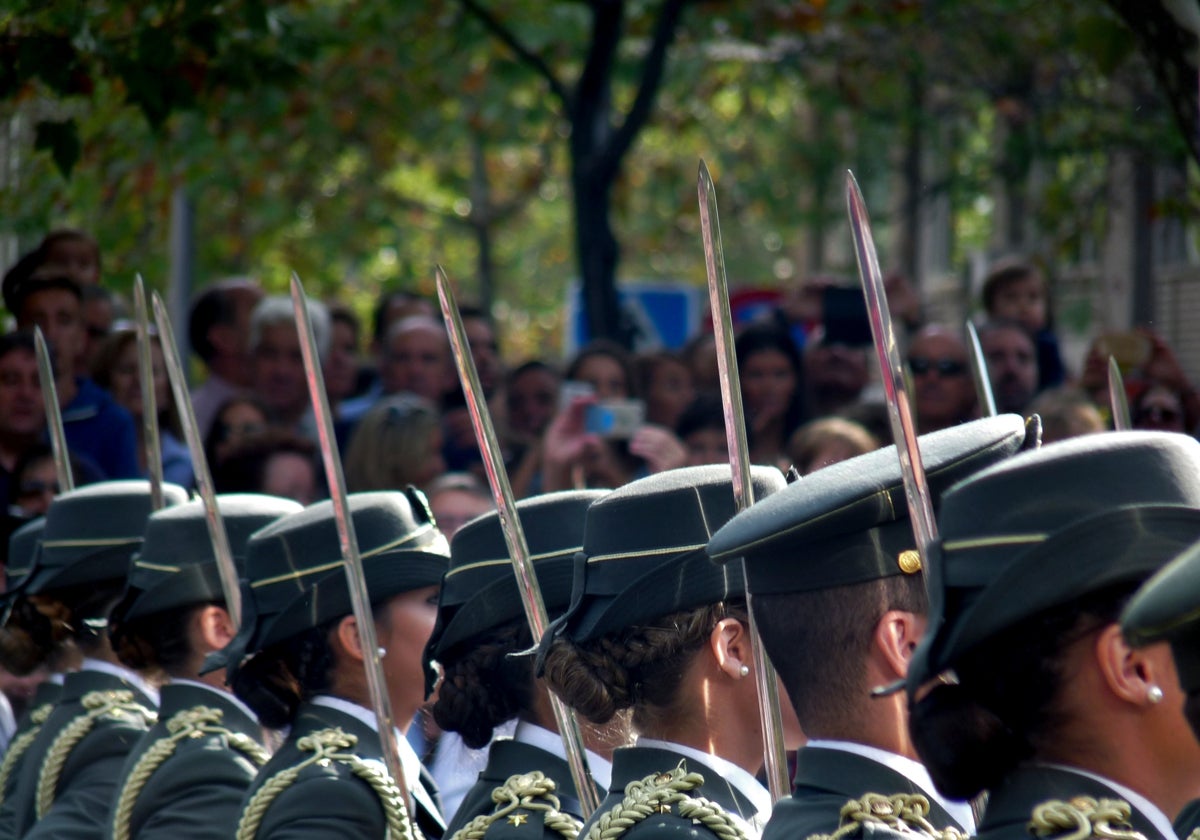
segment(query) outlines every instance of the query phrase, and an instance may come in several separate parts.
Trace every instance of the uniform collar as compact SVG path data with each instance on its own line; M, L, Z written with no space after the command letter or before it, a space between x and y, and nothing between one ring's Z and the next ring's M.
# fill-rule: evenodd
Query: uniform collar
M755 822L763 825L769 819L772 809L772 799L768 790L751 774L739 766L719 756L677 743L644 737L638 737L636 744L637 748L648 748L668 751L696 761L712 769L732 787L754 806L756 813L753 817Z
M1092 780L1110 788L1144 816L1166 840L1178 840L1172 823L1162 810L1143 795L1107 777L1080 768L1052 763L1044 763L1040 765L1061 771L1076 774Z
M94 658L84 657L79 670L97 672L116 677L134 686L146 696L156 708L160 702L160 692L137 673L123 666Z
M564 744L560 735L536 724L526 721L518 721L512 740L533 746L566 760ZM589 750L585 750L588 771L599 787L606 791L611 787L612 771L612 762Z

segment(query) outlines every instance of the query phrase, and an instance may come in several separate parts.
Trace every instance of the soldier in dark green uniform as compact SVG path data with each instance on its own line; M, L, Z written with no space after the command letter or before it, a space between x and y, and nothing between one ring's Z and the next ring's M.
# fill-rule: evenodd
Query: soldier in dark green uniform
M406 816L399 791L382 764L382 748L371 703L331 502L322 502L283 518L255 534L248 545L246 563L251 596L244 604L245 618L238 639L223 653L234 668L233 690L270 728L291 727L287 740L257 776L244 803L237 828L238 838L379 838L404 829ZM435 623L438 586L448 566L449 548L419 491L355 493L348 498L377 630L386 687L395 721L405 728L424 702L423 653ZM439 838L445 829L430 780L402 734L396 735L409 798L409 809L425 838Z
M744 559L760 635L809 741L798 753L793 796L777 804L763 840L831 834L840 827L843 805L870 795L928 800L928 811L909 828L974 830L970 804L940 798L910 743L903 695L873 697L872 688L904 680L911 653L924 630L927 602L920 558L915 546L896 449L893 445L819 470L736 516L713 537L707 552L718 562ZM922 436L919 442L933 504L951 484L1016 453L1026 440L1024 420L1005 414Z
M127 759L120 775L109 833L115 840L199 838L227 839L248 786L267 757L262 729L251 710L224 688L224 671L200 675L205 656L227 645L236 631L226 609L203 503L198 500L157 512L150 517L142 550L133 563L126 594L112 615L114 648L123 662L134 670L160 669L172 680L162 688L158 722L142 737ZM297 502L280 498L248 494L220 496L217 501L235 563L240 571L249 535L279 518L302 509Z
M444 675L432 713L442 730L459 733L468 747L479 749L491 742L494 727L513 719L518 721L513 737L492 742L487 764L447 828L448 837L476 819L471 831L493 837L518 827L527 838L539 824L560 837L564 826L581 826L579 800L556 726L544 684L533 676L533 657L515 655L532 647L530 631L498 513L489 513L460 528L451 542L451 564L442 585L437 624L426 655L441 666ZM585 515L589 505L606 494L602 491L580 491L549 494L520 501L517 508L546 609L551 619L558 616L569 602L574 555L582 546ZM586 761L601 790L606 790L612 767L608 760L590 751ZM544 778L516 780L506 788L507 798L498 805L492 793L514 777L537 772Z
M45 525L45 518L38 518L22 526L13 533L9 541L8 562L5 569L6 590L3 602L6 619L4 627L0 627L0 667L19 676L25 676L42 667L49 671L49 677L37 686L32 702L17 722L17 727L0 764L0 837L10 836L12 813L4 810L3 805L11 796L24 769L24 761L28 748L48 717L61 692L64 671L77 667L79 655L67 633L51 634L40 640L29 639L21 625L28 622L17 621L9 628L7 618L11 609L34 610L33 606L18 597L24 579L31 571Z
M599 726L628 713L639 736L635 746L615 750L611 791L580 832L583 837L594 827L605 837L625 834L630 838L743 838L757 836L772 803L768 791L754 778L764 763L741 564L713 565L704 552L710 537L735 513L729 467L711 466L671 470L632 482L594 503L588 510L583 549L576 559L571 606L547 636L544 674L547 684L578 712ZM751 471L755 498L763 498L785 486L783 475L775 468L757 467Z
M1145 583L1130 602L1121 618L1122 627L1129 642L1139 648L1168 642L1171 650L1179 685L1186 696L1184 713L1194 734L1200 739L1200 608L1200 543L1196 543ZM1200 826L1200 797L1186 806L1174 820L1175 833L1181 838L1189 838Z
M1077 438L1014 457L959 484L945 495L939 520L940 536L930 552L935 589L931 628L910 665L911 730L916 747L942 793L962 798L990 792L978 836L987 840L1028 840L1029 834L1174 839L1171 820L1200 790L1200 745L1187 735L1182 699L1169 654L1163 647L1135 650L1123 639L1117 619L1124 604L1142 582L1200 537L1200 442L1177 434L1120 432Z
M17 788L7 805L12 804L12 837L96 838L104 833L120 767L133 745L155 720L158 692L143 676L118 663L107 634L109 612L121 596L133 553L139 549L151 507L150 487L146 481L117 481L91 485L56 497L47 514L40 553L20 595L37 609L22 613L28 617L41 616L45 625L66 627L83 656L79 670L66 675L60 700L29 747ZM182 487L163 485L163 498L166 505L182 504L188 496ZM51 633L45 626L33 633Z

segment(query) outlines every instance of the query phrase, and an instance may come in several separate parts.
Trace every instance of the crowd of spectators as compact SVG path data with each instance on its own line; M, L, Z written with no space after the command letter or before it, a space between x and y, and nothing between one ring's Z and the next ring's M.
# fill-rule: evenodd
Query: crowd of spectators
M680 466L728 460L713 336L703 331L682 348L634 354L611 342L595 341L568 358L504 359L489 313L468 307L461 313L517 497L573 487L615 487L642 476ZM32 329L39 325L51 347L65 431L77 482L147 474L136 335L120 296L104 285L99 245L83 231L57 230L6 272L2 289L12 328L0 338L0 494L13 522L38 513L59 488L49 448ZM426 491L440 519L459 524L492 504L483 484L480 458L443 324L431 300L403 290L381 293L367 326L342 301L311 302L310 309L350 491L416 486ZM309 503L325 495L324 479L291 301L265 292L253 279L238 276L207 285L193 300L185 333L204 371L191 397L216 487L221 492L266 491ZM835 280L817 277L788 291L780 304L738 327L735 343L751 460L805 473L882 445L891 438L868 335L825 311ZM1110 354L1124 362L1134 426L1194 434L1200 421L1200 399L1168 344L1148 330L1100 335L1075 374L1062 362L1042 273L1031 263L1005 259L991 268L982 289L978 334L998 411L1041 415L1047 441L1110 427L1107 365ZM903 277L891 276L887 293L901 333L918 428L925 433L976 418L981 412L963 325L925 322L916 290ZM193 483L192 467L157 343L151 354L165 478L184 485Z

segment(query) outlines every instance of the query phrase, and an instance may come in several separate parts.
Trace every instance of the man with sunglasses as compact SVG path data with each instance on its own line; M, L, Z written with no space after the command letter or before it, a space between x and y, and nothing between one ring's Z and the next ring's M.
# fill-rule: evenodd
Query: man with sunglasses
M977 416L974 383L969 373L967 351L963 338L957 333L943 326L929 325L918 331L911 341L907 359L913 382L915 412L919 433L924 434L959 424Z

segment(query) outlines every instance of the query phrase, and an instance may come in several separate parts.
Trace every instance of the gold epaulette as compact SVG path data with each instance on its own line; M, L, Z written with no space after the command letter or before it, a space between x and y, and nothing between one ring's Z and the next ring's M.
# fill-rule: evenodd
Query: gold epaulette
M36 818L41 819L50 809L56 797L58 784L67 760L74 749L92 730L100 719L106 717L116 720L124 719L149 727L156 719L156 713L135 701L133 692L128 690L90 691L80 699L85 712L70 722L55 738L48 750L39 774L36 792Z
M1102 838L1106 840L1146 840L1143 834L1133 829L1130 819L1132 809L1129 803L1118 799L1098 799L1080 796L1067 801L1053 800L1042 803L1034 808L1028 828L1035 837L1059 840L1084 840L1088 838Z
M31 725L11 742L0 765L0 806L3 803L10 779L17 765L39 733L53 709L53 704L47 703L34 709L30 714L29 719Z
M543 826L557 833L568 840L576 840L583 823L560 810L560 800L554 794L557 784L538 770L530 773L510 776L504 784L494 789L491 798L498 806L492 813L477 816L456 833L450 840L480 840L494 823L504 820L516 828L528 821L529 811L541 814Z
M393 840L421 840L421 836L415 825L411 824L401 792L387 772L375 763L367 761L352 753L343 751L354 747L359 739L339 728L327 728L298 739L297 746L301 751L314 753L297 765L283 769L267 780L248 801L239 820L236 836L237 840L252 840L257 834L267 810L277 797L297 780L303 770L312 765L328 766L331 761L346 766L353 774L366 782L380 799L384 811L389 837Z
M710 800L700 797L689 796L687 792L700 787L705 781L701 774L688 772L682 761L679 766L669 772L651 775L625 786L625 796L621 802L600 816L591 827L585 840L615 840L631 828L649 817L658 814L674 814L683 819L696 822L713 832L721 840L749 840L747 832L741 821Z
M210 735L224 737L231 748L244 755L259 768L270 758L267 751L253 739L241 733L236 733L220 725L223 715L222 710L201 705L180 711L166 722L167 736L156 740L138 759L118 797L113 817L112 836L115 840L129 840L131 817L138 797L151 777L184 740L201 738Z
M837 840L860 832L863 826L872 825L884 827L898 833L945 840L962 840L966 835L956 827L938 828L929 822L930 804L928 798L920 794L886 794L868 793L859 799L847 802L841 809L838 828L831 834L813 834L806 840Z

